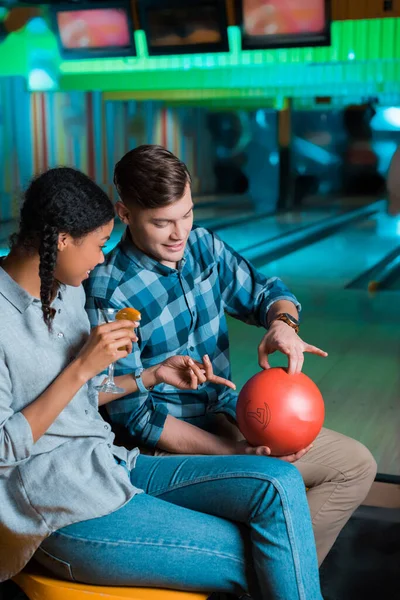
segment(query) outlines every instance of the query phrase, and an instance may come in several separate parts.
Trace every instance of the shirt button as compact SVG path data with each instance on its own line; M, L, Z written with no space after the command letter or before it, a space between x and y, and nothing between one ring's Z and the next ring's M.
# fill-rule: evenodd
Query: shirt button
M111 450L111 444L107 444L107 445Z
M60 331L57 335L58 338L63 338L64 336L65 335L61 332Z
M88 415L89 413L89 411L87 410L85 410L85 414Z
M109 426L108 425L104 425L104 429L108 430Z
M190 346L189 349L190 351L194 351L194 347L192 346Z

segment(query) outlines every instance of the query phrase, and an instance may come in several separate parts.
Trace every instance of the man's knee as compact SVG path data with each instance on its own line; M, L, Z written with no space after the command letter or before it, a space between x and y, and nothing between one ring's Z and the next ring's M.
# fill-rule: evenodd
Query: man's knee
M351 449L349 446L348 468L346 473L347 477L361 482L365 482L365 486L370 486L374 480L377 472L377 463L368 448L361 443L355 440L352 440Z

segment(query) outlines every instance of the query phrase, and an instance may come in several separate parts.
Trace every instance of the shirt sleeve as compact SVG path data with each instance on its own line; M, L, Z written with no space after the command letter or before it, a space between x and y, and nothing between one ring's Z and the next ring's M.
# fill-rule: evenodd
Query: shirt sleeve
M227 394L223 394L219 397L217 402L212 405L210 412L227 414L231 417L236 421L236 410L238 395L230 390Z
M0 348L0 474L4 473L4 469L12 468L26 461L30 458L34 443L31 428L27 420L21 412L14 412L12 405L13 401L11 380L4 355Z
M267 328L267 314L273 304L278 301L285 300L292 302L300 313L301 307L296 298L279 278L275 277L268 278L255 269L253 265L221 240L217 235L214 234L214 253L217 258L221 293L225 311L232 316L247 323Z
M152 448L156 446L163 431L168 410L163 403L156 403L150 392L143 393L139 391L106 404L105 407L113 423L121 425L127 429L130 435L134 437L136 443ZM115 364L115 376L133 374L137 369L142 367L140 344L140 327L138 331L139 342L133 345L132 353ZM95 301L93 297L87 296L86 307L92 328L98 324L97 310L95 308L96 304L101 306L105 305L105 300L100 298ZM107 306L120 309L126 306L117 306L115 302L108 301ZM96 383L104 379L104 373L96 378Z

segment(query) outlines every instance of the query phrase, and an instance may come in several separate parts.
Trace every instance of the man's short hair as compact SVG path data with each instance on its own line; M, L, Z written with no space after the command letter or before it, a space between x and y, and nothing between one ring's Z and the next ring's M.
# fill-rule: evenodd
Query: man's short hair
M142 208L159 208L169 205L178 200L184 195L187 184L191 185L191 177L185 164L164 147L157 145L142 145L126 153L115 166L114 175L114 183L123 202L128 206L136 205Z

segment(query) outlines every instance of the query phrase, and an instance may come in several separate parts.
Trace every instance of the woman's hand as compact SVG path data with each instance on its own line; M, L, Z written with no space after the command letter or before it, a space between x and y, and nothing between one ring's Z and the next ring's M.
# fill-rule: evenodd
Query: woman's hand
M126 357L132 350L132 343L138 340L134 329L139 324L126 320L117 320L117 321L100 325L92 329L90 335L85 344L80 351L76 359L80 366L79 372L85 382L104 370L112 363Z
M235 390L236 386L230 381L215 375L213 369L210 359L206 354L203 358L203 363L199 363L188 356L178 355L167 359L154 368L155 383L166 383L180 389L194 390L207 381L219 385L223 385Z

